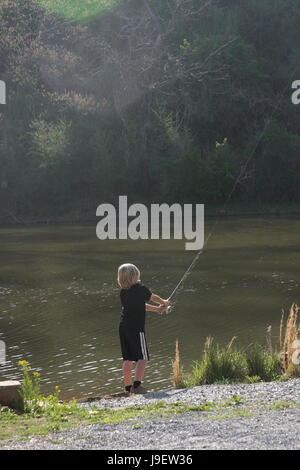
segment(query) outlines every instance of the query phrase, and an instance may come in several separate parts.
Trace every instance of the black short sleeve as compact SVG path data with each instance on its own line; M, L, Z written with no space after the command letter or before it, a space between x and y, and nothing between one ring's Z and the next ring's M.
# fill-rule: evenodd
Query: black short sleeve
M144 331L145 323L145 314L146 312L145 303L149 301L152 295L152 293L150 289L140 282L139 282L127 289L122 289L120 293L120 297L122 306L122 312L120 322L123 326L130 328L132 331L135 330L140 332Z
M145 295L145 301L149 301L152 295L152 293L149 288L147 288L144 284L143 287Z

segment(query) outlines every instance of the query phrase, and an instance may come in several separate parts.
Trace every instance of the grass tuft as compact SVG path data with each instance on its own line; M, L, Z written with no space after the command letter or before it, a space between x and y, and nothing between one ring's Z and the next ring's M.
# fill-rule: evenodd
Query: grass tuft
M192 374L192 385L198 385L211 384L216 382L229 380L233 381L240 380L244 377L245 364L238 352L232 348L232 341L227 347L222 349L218 344L214 346L211 338L207 338L205 345L204 354L203 358L199 361L194 362Z
M289 377L299 377L300 375L299 364L297 364L296 351L297 346L299 346L298 341L298 337L300 329L298 322L298 314L299 308L294 302L290 309L289 315L286 321L285 329L284 326L284 311L282 312L282 316L280 326L280 348L282 352L281 361L281 366L285 374Z
M239 382L254 383L260 381L284 380L293 377L300 377L300 368L297 356L300 344L298 337L300 328L297 322L298 306L294 303L290 310L289 316L284 327L284 312L280 323L280 352L276 351L272 343L272 327L268 325L266 336L266 346L264 347L257 344L251 344L244 351L240 351L235 348L234 344L236 337L234 336L226 347L221 348L218 344L213 345L213 337L209 336L205 341L202 359L194 361L191 374L185 375L180 365L179 358L178 341L176 341L176 353L174 362L172 363L173 369L173 384L175 388L217 383Z
M180 365L179 349L178 344L178 340L176 340L175 353L175 358L172 364L173 375L172 376L173 388L178 389L183 388L184 384L182 375L183 375L182 367Z

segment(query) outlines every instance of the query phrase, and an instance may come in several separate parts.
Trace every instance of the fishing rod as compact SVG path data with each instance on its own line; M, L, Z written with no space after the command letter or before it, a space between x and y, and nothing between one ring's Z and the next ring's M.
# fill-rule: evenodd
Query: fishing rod
M222 208L219 213L220 214L225 210L231 199L238 185L246 173L249 164L253 158L258 146L265 134L268 126L275 113L280 105L286 90L289 85L289 83L283 90L277 103L265 124L265 125L254 147L248 157L245 163L241 165L240 171L228 196ZM214 224L205 241L202 248L197 252L192 262L187 269L170 295L167 300L170 302L172 298L178 290L178 289L183 287L184 282L188 276L192 271L200 256L204 251L208 242L212 235L220 219L220 215L216 219ZM173 309L175 305L169 305L164 313L169 314ZM292 75L291 82L296 71L298 67L297 66Z
M208 242L212 235L219 221L220 215L215 221L213 226L206 239L202 247L196 254L191 263L168 298L167 300L170 301L180 287L183 287L184 282L190 273L197 262L200 256L204 251ZM266 125L258 141L251 154L251 158L248 159L245 165L242 165L239 175L236 179L232 189L224 204L220 213L225 210L239 182L244 175L257 147L265 132L268 125ZM167 314L171 312L173 308L171 305L167 307L166 312Z

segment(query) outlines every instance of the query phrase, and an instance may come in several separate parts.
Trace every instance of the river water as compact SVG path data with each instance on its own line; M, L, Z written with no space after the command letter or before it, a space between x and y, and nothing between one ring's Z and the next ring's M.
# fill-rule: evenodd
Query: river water
M81 226L55 226L0 229L0 339L6 345L6 362L0 366L0 380L21 378L18 360L28 360L33 370L41 373L41 389L44 394L53 393L57 384L64 399L122 391L122 363L118 334L118 325L120 314L119 288L116 281L118 266L125 262L135 263L140 269L142 281L155 293L163 297L168 297L195 256L195 251L184 251L184 240L111 240L101 241L96 238L94 225ZM224 346L236 335L236 346L242 348L255 341L265 343L266 329L271 324L274 344L278 341L280 319L283 308L287 313L293 302L300 303L300 219L291 217L235 218L220 220L206 248L175 299L174 310L168 315L160 316L152 312L147 312L146 329L150 358L145 377L145 386L155 390L171 387L172 361L174 357L176 338L179 342L181 363L186 373L190 371L194 360L200 359L205 339L209 335L214 337L214 342ZM204 226L206 235L215 221L209 219Z

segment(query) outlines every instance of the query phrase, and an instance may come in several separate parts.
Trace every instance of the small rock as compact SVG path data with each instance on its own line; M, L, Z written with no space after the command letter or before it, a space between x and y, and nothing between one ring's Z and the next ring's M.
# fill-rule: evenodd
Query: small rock
M21 383L17 381L10 380L8 381L0 381L0 405L6 406L20 411L24 411L24 402L22 397L20 393L21 391Z

